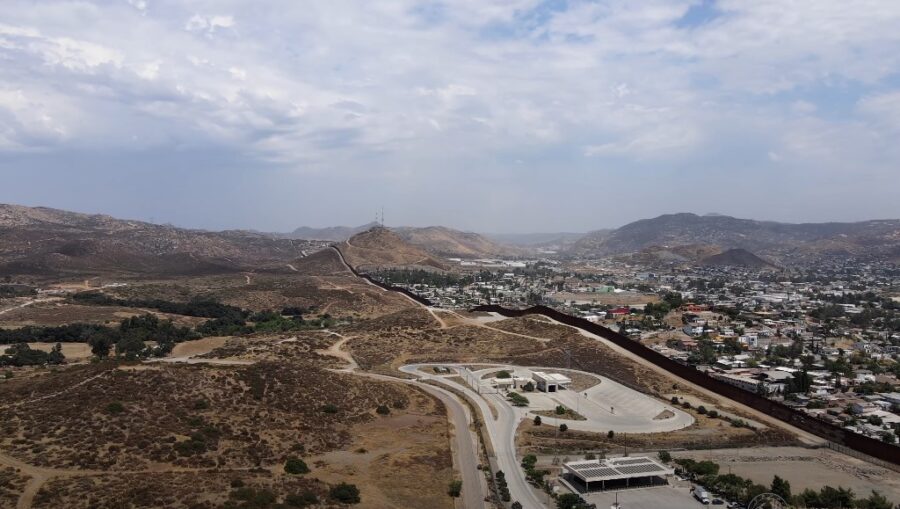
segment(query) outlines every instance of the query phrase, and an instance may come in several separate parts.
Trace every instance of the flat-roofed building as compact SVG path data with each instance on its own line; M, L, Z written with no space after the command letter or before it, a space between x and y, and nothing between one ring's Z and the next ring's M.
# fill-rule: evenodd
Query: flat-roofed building
M674 474L674 470L649 457L623 457L599 460L581 460L563 464L563 479L571 488L581 493L614 489L657 486L663 486L668 484L668 477Z
M545 392L555 392L566 389L572 382L570 378L564 375L557 373L550 373L535 371L532 376L538 390Z

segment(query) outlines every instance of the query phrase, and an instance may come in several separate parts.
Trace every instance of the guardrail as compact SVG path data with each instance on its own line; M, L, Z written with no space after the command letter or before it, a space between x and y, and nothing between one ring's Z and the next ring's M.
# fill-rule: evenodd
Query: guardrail
M711 377L691 367L679 363L641 344L605 327L545 306L536 306L521 310L509 309L496 305L484 305L473 308L473 311L497 313L506 317L518 317L535 314L543 315L564 324L595 334L677 376L697 385L747 406L828 441L844 446L858 452L900 466L900 448L883 442L830 424L780 403L747 391Z

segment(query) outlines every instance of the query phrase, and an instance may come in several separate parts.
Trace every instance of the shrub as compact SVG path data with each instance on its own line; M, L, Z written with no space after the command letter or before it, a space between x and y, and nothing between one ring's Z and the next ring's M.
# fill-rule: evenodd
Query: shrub
M123 404L119 402L112 402L107 405L106 409L109 413L113 414L117 414L122 413L125 409Z
M203 410L208 409L210 405L208 401L201 399L199 399L195 401L193 406L194 410Z
M664 463L669 463L672 459L671 454L667 451L663 450L658 452L658 456L660 460Z
M697 412L702 415L708 414L707 413L707 409L705 408L706 407L702 405L697 408Z
M687 409L691 408L691 406L690 402L686 401L684 401L681 403L682 407Z
M677 396L673 396L671 399L671 403L674 404L678 404L679 402L678 398Z
M354 484L341 483L332 487L329 492L329 496L331 499L344 504L355 504L361 502L359 490Z
M318 502L318 498L316 494L309 491L307 491L300 494L290 494L285 499L285 504L291 507L298 507L302 508L317 504Z
M299 475L309 473L310 470L306 463L301 459L294 457L290 457L292 458L288 458L284 466L284 471L289 474L295 475Z
M321 407L322 412L329 414L336 414L338 411L338 407L333 404L326 404Z
M566 408L562 405L557 405L555 409L555 414L558 415L565 415L566 413Z
M508 379L512 377L512 376L509 372L505 370L498 371L495 377L499 379Z
M564 423L559 425L559 431L561 432L565 432L568 430L568 426Z
M240 488L244 486L244 484L243 480L239 479L235 479L231 480L230 485L233 488Z
M448 490L448 495L454 498L460 497L461 493L462 484L463 484L461 480L455 480L450 482Z
M719 413L715 410L709 410L707 414L709 418L717 418L719 415Z
M527 392L533 392L535 389L535 385L530 381L528 382L522 386L522 389Z
M376 409L376 413L380 415L386 415L390 414L390 410L387 406L382 404L383 405L379 405Z
M534 425L536 426L540 426L542 423L541 417L539 416L535 416L533 422Z
M523 507L521 503L517 501L516 501L512 503L511 508L512 509L522 509Z
M613 439L615 435L614 431L612 430L610 430L607 435L607 436L609 439Z

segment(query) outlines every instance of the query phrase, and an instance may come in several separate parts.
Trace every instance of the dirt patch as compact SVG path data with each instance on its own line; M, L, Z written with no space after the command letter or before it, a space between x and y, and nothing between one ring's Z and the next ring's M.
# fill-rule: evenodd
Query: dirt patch
M83 343L61 343L62 352L65 357L67 362L76 362L83 361L90 358L92 355L90 345ZM45 343L38 342L34 343L28 343L30 348L39 350L49 352L55 347L56 343Z

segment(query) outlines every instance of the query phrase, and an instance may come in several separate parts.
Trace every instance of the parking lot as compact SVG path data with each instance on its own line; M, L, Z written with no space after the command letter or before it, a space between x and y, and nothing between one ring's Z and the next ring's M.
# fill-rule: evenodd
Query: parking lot
M597 505L598 509L606 509L616 502L617 493L621 509L693 509L726 506L705 506L696 500L689 492L689 487L664 487L627 490L615 492L590 493L582 496L586 501Z

